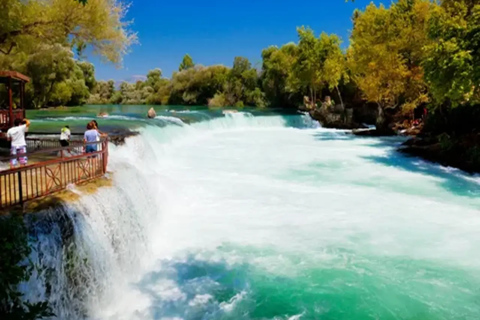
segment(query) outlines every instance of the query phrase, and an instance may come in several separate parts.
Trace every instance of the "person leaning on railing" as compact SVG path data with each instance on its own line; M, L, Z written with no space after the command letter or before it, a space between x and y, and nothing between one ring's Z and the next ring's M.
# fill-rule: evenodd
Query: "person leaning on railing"
M94 126L91 122L87 124L87 130L84 134L84 141L86 144L85 152L88 153L92 153L97 151L97 143L98 145L97 138L98 140L100 138L100 134L97 129L94 128Z
M87 124L87 130L84 135L84 142L87 144L85 150L86 153L90 153L100 151L98 150L98 146L100 143L101 137L105 137L106 135L98 130L98 125L95 120L94 120Z
M14 124L16 125L7 131L7 137L8 141L11 141L11 150L10 154L13 156L17 156L17 154L26 154L27 152L26 144L25 135L30 125L30 121L26 119L22 120L23 119L15 119ZM17 157L10 159L10 168L14 168L18 164L18 160L20 161L20 165L25 166L28 160L26 156Z

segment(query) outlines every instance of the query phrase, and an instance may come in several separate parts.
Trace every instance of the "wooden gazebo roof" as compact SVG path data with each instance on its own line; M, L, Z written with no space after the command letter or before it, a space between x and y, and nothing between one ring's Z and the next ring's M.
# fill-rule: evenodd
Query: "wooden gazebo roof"
M30 82L30 78L18 72L14 71L0 71L0 83L6 83L11 79L15 81L20 82L26 83Z

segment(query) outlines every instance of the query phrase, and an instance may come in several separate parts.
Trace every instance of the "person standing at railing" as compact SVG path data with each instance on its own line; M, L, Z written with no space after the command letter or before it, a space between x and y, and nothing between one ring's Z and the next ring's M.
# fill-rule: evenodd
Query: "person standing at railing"
M108 135L100 130L98 124L96 120L92 120L90 123L92 124L93 129L97 130L99 134L99 136L97 138L97 143L98 141L97 147L97 151L101 151L102 145L100 144L101 138L101 137L105 137Z
M15 157L10 160L10 166L12 169L17 165L19 159L20 165L25 166L27 163L27 157L25 156L16 157L17 155L26 154L27 152L26 144L25 135L30 125L30 121L26 119L23 120L19 119L15 119L14 124L16 125L7 131L7 138L11 143L11 150L10 154Z
M84 135L84 142L87 144L85 149L86 153L90 153L95 152L97 151L98 139L100 138L100 134L91 121L87 126L87 130Z
M70 144L71 132L68 124L61 129L60 142L61 146L64 147L68 147Z

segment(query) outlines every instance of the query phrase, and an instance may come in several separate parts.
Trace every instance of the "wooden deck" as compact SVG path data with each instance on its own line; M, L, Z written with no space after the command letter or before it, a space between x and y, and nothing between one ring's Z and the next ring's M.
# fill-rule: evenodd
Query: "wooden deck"
M30 159L30 164L26 166L8 170L0 171L0 209L22 204L27 201L39 198L63 190L67 189L70 184L76 184L86 182L101 177L105 174L108 160L108 143L106 140L98 144L101 145L100 151L88 154L82 153L72 155L68 153L68 148L63 148L56 150L50 150L43 152L36 152L28 155Z

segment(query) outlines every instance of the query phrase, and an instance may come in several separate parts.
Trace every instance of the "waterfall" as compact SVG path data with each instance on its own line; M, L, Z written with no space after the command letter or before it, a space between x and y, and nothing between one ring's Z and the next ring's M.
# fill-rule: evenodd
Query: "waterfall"
M47 300L58 319L119 320L276 319L367 319L371 318L476 319L480 311L477 297L480 284L480 258L478 251L480 220L480 178L396 153L398 138L356 138L341 131L322 128L306 114L283 116L255 116L246 112L213 113L191 124L170 114L141 126L139 135L128 138L123 146L110 145L109 174L113 186L100 188L93 194L82 194L79 200L28 217L32 249L31 259L38 267L28 283L22 284L22 290L31 302Z
M172 123L168 127L149 126L143 129L140 135L128 139L124 146L110 146L109 175L113 182L111 187L101 188L94 194L83 194L78 201L32 215L28 219L31 236L32 253L30 258L37 267L29 281L21 286L26 298L31 302L48 301L58 319L85 319L96 315L109 316L101 309L106 305L118 304L122 300L128 306L128 297L123 296L128 290L119 290L140 279L135 278L153 262L151 256L158 225L162 224L162 212L173 199L179 199L175 195L175 181L163 175L163 170L168 170L169 161L166 155L172 147L177 148L208 136L221 134L227 131L237 131L294 128L317 128L309 116L273 116L255 117L249 113L226 113L224 117L188 125L183 124L180 119L172 117L159 117L164 121ZM114 292L122 292L122 296L115 296Z

